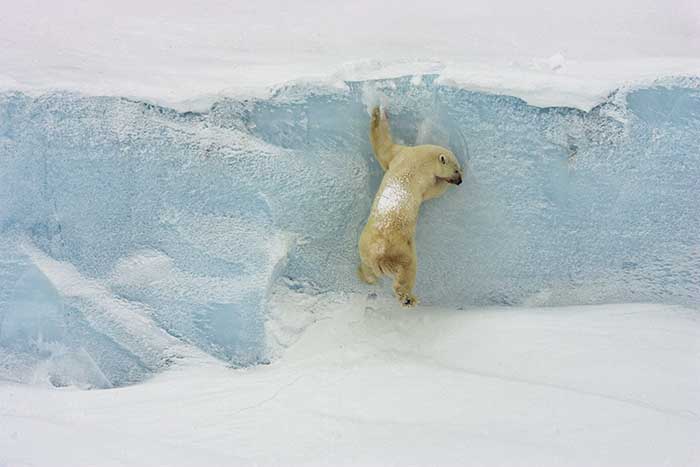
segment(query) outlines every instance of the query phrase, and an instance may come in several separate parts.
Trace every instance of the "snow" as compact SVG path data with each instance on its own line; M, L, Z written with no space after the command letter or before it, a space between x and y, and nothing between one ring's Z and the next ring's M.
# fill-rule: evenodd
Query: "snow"
M184 362L148 382L130 387L100 391L52 390L8 384L0 385L0 464L10 467L40 465L359 465L696 465L700 460L700 324L695 310L659 305L615 305L555 308L475 308L463 310L424 307L408 312L390 301L357 296L324 298L316 306L309 326L274 364L235 371L217 363ZM307 298L290 296L278 301L278 323L308 314Z
M589 110L618 86L673 75L700 75L700 8L694 0L674 0L671 5L661 0L564 2L539 0L522 3L486 0L467 2L442 0L405 5L399 2L288 2L268 0L255 5L212 0L194 3L183 0L139 2L135 0L83 2L76 0L57 2L35 0L4 5L0 21L0 89L39 93L63 88L93 95L128 96L187 109L204 109L220 95L267 95L268 88L297 79L334 83L440 72L446 81L470 89L513 95L539 106L568 106Z
M406 2L240 2L31 0L4 5L0 17L0 466L55 465L700 465L700 221L696 213L700 200L700 3L689 0L556 2L499 0ZM398 309L388 283L370 289L356 280L357 239L382 176L368 143L368 109L379 102L387 108L397 143L447 145L465 168L465 183L423 206L417 228L419 309ZM391 189L376 208L395 202Z

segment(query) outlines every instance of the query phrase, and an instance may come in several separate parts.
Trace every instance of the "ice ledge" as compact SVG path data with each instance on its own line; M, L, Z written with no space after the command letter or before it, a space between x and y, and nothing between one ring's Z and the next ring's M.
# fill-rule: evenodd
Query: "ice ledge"
M125 80L118 76L93 76L89 70L54 70L41 76L31 76L25 73L0 70L0 92L19 91L32 96L58 91L69 91L91 96L120 96L173 108L179 111L206 111L217 101L226 97L268 99L280 88L295 84L341 91L346 89L346 82L390 79L405 76L414 76L413 85L422 86L422 75L437 75L438 84L474 91L518 97L530 105L540 107L568 107L588 111L600 104L615 90L648 86L657 82L700 77L700 59L681 57L651 58L623 60L591 61L570 60L560 53L549 57L521 62L472 61L446 62L427 60L398 60L394 61L366 60L349 62L341 65L325 63L307 63L303 66L267 65L246 65L206 76L187 74L164 82L156 76L142 76L137 80Z

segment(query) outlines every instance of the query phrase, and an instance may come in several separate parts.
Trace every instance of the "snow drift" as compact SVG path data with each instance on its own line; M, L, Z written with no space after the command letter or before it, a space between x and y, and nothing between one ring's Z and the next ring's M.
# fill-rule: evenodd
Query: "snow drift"
M520 304L553 305L641 301L696 305L700 299L700 186L700 81L690 78L661 80L648 87L618 90L589 112L564 107L534 108L518 98L464 90L427 75L375 81L344 82L341 86L294 84L279 88L269 99L220 99L206 112L184 112L119 97L93 97L59 92L36 96L7 91L0 98L0 378L105 387L136 382L179 358L210 355L240 366L264 362L271 358L266 329L269 296L277 284L310 294L367 291L356 279L356 241L382 174L369 148L367 105L387 101L395 136L405 144L434 143L450 146L468 170L466 183L424 206L417 234L419 265L417 293L424 303L455 306Z

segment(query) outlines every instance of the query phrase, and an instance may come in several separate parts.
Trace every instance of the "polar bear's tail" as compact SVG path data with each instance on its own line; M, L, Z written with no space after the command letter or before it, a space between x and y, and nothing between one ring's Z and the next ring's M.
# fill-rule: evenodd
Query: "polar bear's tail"
M374 275L378 277L384 275L388 275L392 273L392 269L390 262L386 261L389 251L388 245L384 239L378 238L371 245L368 252L369 254L367 259L369 268L371 269Z
M374 259L375 269L375 275L382 275L393 276L401 265L400 265L397 257L393 255L390 247L385 240L381 239L371 246Z

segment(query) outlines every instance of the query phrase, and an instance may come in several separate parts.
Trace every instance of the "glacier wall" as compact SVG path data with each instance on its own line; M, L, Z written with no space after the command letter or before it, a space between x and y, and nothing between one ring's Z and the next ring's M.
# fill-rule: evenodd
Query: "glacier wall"
M280 88L268 99L221 99L206 113L183 112L126 99L57 93L36 97L15 93L0 94L0 379L104 387L133 383L185 356L210 355L241 366L268 361L265 334L266 304L275 283L312 293L368 290L356 280L356 242L382 174L369 148L367 103L377 99L387 102L395 138L405 144L434 143L449 146L468 168L467 183L424 205L417 233L419 264L417 293L423 303L457 306L504 304L556 305L628 301L646 301L698 305L700 296L700 79L667 80L645 88L618 91L589 113L567 108L535 108L516 98L472 92L440 84L434 75L368 82L349 82L340 87L300 84Z

